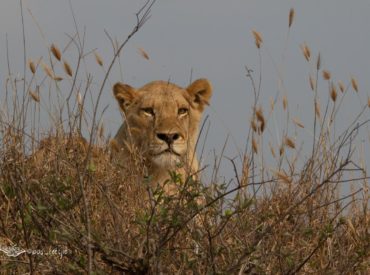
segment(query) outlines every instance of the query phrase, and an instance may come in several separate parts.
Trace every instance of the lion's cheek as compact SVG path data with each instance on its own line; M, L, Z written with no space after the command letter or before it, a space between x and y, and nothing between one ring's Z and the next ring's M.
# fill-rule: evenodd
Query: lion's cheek
M145 152L148 148L152 139L153 127L153 123L148 118L140 116L135 114L127 118L128 120L128 128L129 136L131 135L133 141L140 151Z

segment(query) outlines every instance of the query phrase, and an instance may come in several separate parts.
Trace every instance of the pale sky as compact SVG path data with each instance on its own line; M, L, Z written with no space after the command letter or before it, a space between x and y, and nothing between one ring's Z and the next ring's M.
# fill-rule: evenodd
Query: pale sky
M352 75L357 78L360 89L359 95L351 97L343 104L343 113L338 114L344 122L365 103L370 92L370 0L319 0L303 1L283 0L277 1L245 0L158 0L152 10L150 20L130 42L124 50L121 60L123 68L123 80L129 84L138 87L152 80L170 80L182 86L188 85L191 71L193 69L193 79L204 77L210 80L214 88L211 106L206 113L210 115L211 128L207 144L207 154L211 155L212 147L220 151L227 135L232 136L226 154L233 158L237 151L243 150L250 121L253 94L244 69L245 65L254 70L257 81L259 69L258 54L251 31L256 30L263 35L262 56L262 79L261 104L268 113L270 97L288 95L291 117L299 117L303 123L308 125L299 138L311 136L309 130L313 117L306 115L312 111L312 95L308 82L308 74L311 69L302 55L300 45L306 42L315 58L320 51L324 68L330 70L335 81L341 80L348 84ZM107 64L112 56L111 45L104 31L121 41L128 35L135 23L135 13L145 1L121 0L71 0L80 31L86 30L86 52L96 48ZM23 0L26 29L27 58L37 59L47 54L47 46L54 42L63 48L69 40L66 34L74 34L74 26L68 0ZM23 51L22 47L19 0L0 0L0 83L2 88L7 74L5 43L7 33L10 53L11 66L14 74L23 72ZM113 82L122 81L119 70L116 66L109 79L101 106L110 105L104 119L108 131L114 133L119 127L121 119L110 89ZM276 141L281 133L278 128L285 120L285 116L279 115L268 121L272 139ZM100 82L104 72L92 61L88 66L96 82ZM290 8L295 8L295 19L288 37L288 15ZM150 56L149 62L138 54L138 48L143 48ZM75 56L72 49L64 56L72 63ZM322 93L327 97L327 87L320 77ZM362 136L367 141L365 147L369 149L369 131ZM42 31L42 36L36 25L36 20ZM279 78L283 80L284 85L278 85Z

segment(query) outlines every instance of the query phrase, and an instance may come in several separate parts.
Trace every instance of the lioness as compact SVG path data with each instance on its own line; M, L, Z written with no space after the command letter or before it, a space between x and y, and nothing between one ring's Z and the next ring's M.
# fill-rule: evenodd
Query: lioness
M120 149L122 158L128 160L132 146L138 149L144 158L148 173L153 182L161 184L169 178L169 171L175 171L184 176L193 175L198 172L198 161L195 155L195 146L198 134L198 128L202 113L212 94L212 87L207 79L198 79L186 88L182 88L172 83L164 81L157 81L151 82L138 89L122 83L116 83L113 88L114 95L125 117L125 121L117 132L115 139Z

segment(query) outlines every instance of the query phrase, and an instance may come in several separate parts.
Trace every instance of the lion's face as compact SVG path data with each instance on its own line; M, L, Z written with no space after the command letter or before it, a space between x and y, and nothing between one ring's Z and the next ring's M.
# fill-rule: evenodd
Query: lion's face
M114 94L126 118L126 139L133 142L147 158L155 165L161 167L169 168L182 163L188 163L188 159L192 156L194 152L200 118L205 106L210 98L212 92L211 87L208 81L204 79L199 79L185 89L169 82L159 81L152 82L138 89L135 89L128 85L120 83L115 84L113 88Z

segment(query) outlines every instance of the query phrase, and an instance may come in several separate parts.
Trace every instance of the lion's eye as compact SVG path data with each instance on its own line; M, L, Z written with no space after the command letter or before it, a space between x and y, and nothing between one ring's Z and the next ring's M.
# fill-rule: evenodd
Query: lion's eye
M178 115L184 115L188 113L188 109L186 108L180 108L178 111Z
M154 116L155 114L153 108L142 108L142 110L146 115L150 116Z

